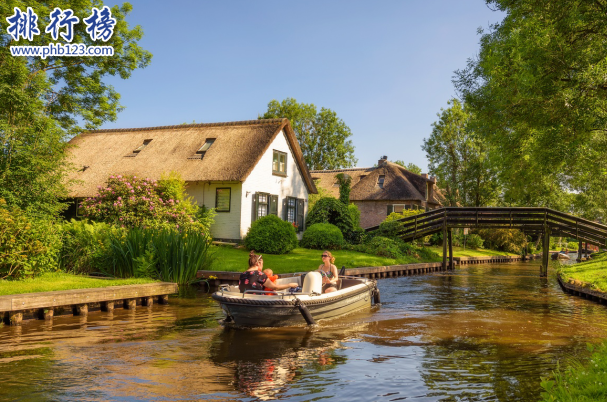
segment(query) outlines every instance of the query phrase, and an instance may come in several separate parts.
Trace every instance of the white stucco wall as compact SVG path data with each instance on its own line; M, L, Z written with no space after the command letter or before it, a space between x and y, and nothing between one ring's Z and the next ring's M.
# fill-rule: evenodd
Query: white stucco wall
M307 209L308 191L303 178L287 141L283 130L271 144L251 173L247 178L242 185L241 201L242 209L240 227L241 228L240 237L244 237L251 224L252 218L253 196L256 192L261 192L278 195L278 215L282 220L283 216L283 200L287 197L303 198L305 200L304 217L307 213ZM272 174L273 151L275 150L287 153L287 176L285 177Z
M231 188L231 193L230 212L217 212L214 225L211 228L211 234L213 238L232 239L241 239L241 233L240 227L241 223L241 215L242 185L238 182L213 182L209 183L188 183L186 190L189 195L193 197L196 202L199 206L205 205L208 208L214 208L216 199L216 188Z

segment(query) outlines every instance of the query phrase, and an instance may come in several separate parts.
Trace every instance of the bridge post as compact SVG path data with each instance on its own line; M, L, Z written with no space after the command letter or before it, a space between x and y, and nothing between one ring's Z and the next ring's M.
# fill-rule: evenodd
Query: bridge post
M549 260L550 235L550 229L548 225L545 225L542 252L542 264L540 270L540 277L547 277L547 273Z
M447 233L446 222L443 226L442 235L443 233L443 257L442 268L443 270L447 270L447 247L448 237Z
M577 262L581 262L582 260L582 241L580 240L578 240L578 255L576 260Z
M453 258L452 236L452 229L449 229L448 232L448 237L449 257L449 270L453 270L454 269Z

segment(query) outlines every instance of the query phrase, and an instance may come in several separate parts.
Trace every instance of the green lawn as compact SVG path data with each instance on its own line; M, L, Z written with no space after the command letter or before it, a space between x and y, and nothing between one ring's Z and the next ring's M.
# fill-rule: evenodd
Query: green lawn
M565 282L571 283L577 286L587 287L602 292L607 292L607 252L592 254L592 259L575 264L565 265L561 265L556 269Z
M5 295L29 293L53 291L92 288L101 288L113 286L152 283L157 281L147 278L113 279L94 278L62 273L49 273L33 279L14 281L0 280L0 296Z
M454 257L471 257L494 256L507 256L518 255L518 254L501 251L492 250L486 249L476 249L478 250L468 248L464 249L463 247L453 247L453 253ZM427 248L429 248L440 255L442 257L443 250L442 246L431 246Z
M275 274L284 273L304 272L316 270L321 263L322 250L314 250L302 248L297 248L291 252L283 255L277 255L263 254L264 268L271 268ZM334 264L339 268L346 265L346 268L394 265L411 263L424 262L412 257L397 259L387 258L354 251L344 250L337 250L332 252L336 259ZM241 272L247 269L249 251L243 248L238 248L219 246L212 246L212 251L216 253L216 259L212 265L210 270L219 271Z

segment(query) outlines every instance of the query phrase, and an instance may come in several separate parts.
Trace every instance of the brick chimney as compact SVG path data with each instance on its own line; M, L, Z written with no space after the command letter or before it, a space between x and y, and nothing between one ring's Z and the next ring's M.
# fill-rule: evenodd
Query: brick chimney
M382 158L378 160L378 167L380 167L387 163L387 158L388 160L387 156L383 155L385 156L382 156Z

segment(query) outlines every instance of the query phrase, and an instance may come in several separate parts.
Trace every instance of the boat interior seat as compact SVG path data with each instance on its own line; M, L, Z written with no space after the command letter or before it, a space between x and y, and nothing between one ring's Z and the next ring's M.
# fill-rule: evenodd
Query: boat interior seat
M322 294L322 277L320 272L311 271L307 273L304 278L302 288L302 293L311 293L313 292L318 294Z
M346 278L343 278L339 279L339 285L338 290L347 288L361 283L360 280Z

